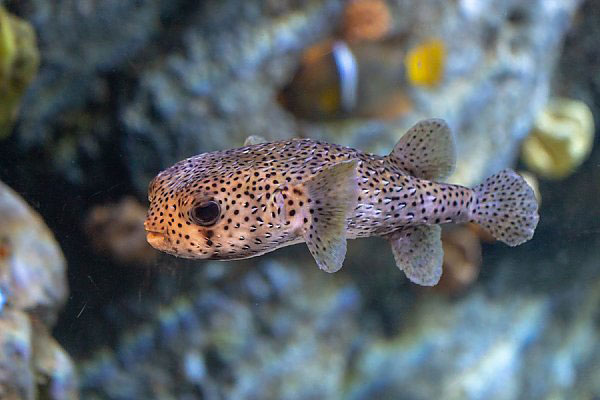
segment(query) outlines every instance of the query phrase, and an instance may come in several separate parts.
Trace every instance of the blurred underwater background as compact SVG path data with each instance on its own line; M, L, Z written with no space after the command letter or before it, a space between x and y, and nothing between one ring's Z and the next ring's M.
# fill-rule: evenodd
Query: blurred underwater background
M600 206L600 138L600 0L219 0L0 0L0 399L352 399L600 399ZM472 225L443 227L444 273L438 286L426 288L411 284L396 266L387 241L376 238L349 241L344 267L334 275L320 271L304 245L296 245L256 258L228 262L183 260L160 253L147 245L143 223L146 215L148 182L161 170L182 159L203 152L239 147L253 134L271 140L308 137L387 155L407 128L423 118L445 118L455 134L459 161L450 182L471 186L505 167L516 168L537 190L541 218L533 240L514 249L498 243Z

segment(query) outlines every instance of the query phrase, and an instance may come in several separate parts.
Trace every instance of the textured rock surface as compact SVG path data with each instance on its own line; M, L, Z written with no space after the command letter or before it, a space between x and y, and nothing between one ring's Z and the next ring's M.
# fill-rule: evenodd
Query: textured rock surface
M43 67L26 100L27 112L22 115L20 138L27 145L37 145L51 142L51 136L61 134L52 130L56 126L60 127L61 113L82 108L88 102L101 102L105 100L102 90L104 76L113 69L131 60L161 32L161 22L168 19L171 12L181 6L183 1L151 2L123 1L82 2L74 1L47 2L43 0L30 0L12 4L13 8L33 24L39 36ZM116 23L125 19L128 23Z
M399 335L388 340L377 341L363 351L356 362L355 384L346 398L353 399L392 398L437 399L595 398L600 392L598 381L599 359L597 310L600 306L600 272L598 268L599 251L584 253L586 248L598 248L600 240L587 238L581 245L567 250L552 249L553 243L542 245L547 254L540 259L523 254L509 255L501 263L487 263L487 267L497 271L466 297L455 302L429 296L418 304L404 322L408 328ZM556 277L557 270L565 271L560 279Z
M38 398L57 400L78 398L78 389L75 368L69 356L49 334L45 324L53 325L60 307L64 304L67 295L66 266L64 257L52 234L38 214L7 186L0 181L0 398L32 400Z
M74 365L68 355L51 337L43 324L23 311L8 308L0 312L0 397L4 400L32 400L37 399L60 400L73 400L78 398L78 385Z
M357 318L360 296L356 288L348 282L327 279L312 265L285 265L272 261L265 261L241 274L223 263L211 263L187 276L183 295L178 295L166 305L149 298L141 309L134 301L118 306L118 312L129 321L147 321L127 333L118 344L114 356L109 352L101 352L96 358L82 364L82 389L85 398L183 398L190 397L241 399L281 399L336 398L344 384L346 364L350 359L354 342L360 341L360 332Z
M79 398L79 389L77 375L74 364L70 357L60 345L50 335L46 327L38 321L32 320L33 335L32 336L32 346L33 352L32 362L33 366L32 368L35 372L37 388L37 398L42 398L52 400L74 400Z
M182 49L167 53L161 61L140 72L139 82L129 103L123 109L122 119L127 142L127 152L135 183L148 181L156 171L182 158L200 152L241 146L248 135L259 135L271 140L299 135L298 127L293 119L277 102L277 92L292 76L295 57L309 44L330 33L333 27L330 21L341 12L341 2L337 0L309 1L302 5L291 2L277 6L257 0L242 2L228 0L220 3L209 3L191 15L189 24L182 33Z
M66 264L64 257L53 235L36 212L31 209L20 197L7 186L0 182L0 248L0 291L6 303L12 307L23 310L36 311L41 317L50 322L55 320L58 309L64 304L67 295Z
M0 398L11 400L24 399L28 400L34 398L34 375L30 367L32 349L31 348L31 329L28 316L24 312L6 309L0 312Z

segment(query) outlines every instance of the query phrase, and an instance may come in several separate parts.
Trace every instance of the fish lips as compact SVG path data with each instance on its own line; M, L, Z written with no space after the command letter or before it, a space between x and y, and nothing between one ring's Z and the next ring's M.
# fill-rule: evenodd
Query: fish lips
M159 232L147 231L146 239L149 244L153 247L159 250L163 250L167 248L170 244L170 240L167 234Z

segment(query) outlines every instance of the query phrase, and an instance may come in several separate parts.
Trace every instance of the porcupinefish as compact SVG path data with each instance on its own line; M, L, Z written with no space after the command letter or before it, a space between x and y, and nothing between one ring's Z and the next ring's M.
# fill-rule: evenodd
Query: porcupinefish
M499 240L513 247L532 238L538 221L537 204L533 191L519 175L507 168L473 188L438 182L447 179L455 165L454 141L450 129L442 119L429 119L417 123L399 141L388 156L380 156L337 145L309 139L297 139L249 145L235 149L205 153L186 159L159 173L149 184L150 206L145 224L148 242L157 249L183 258L227 260L243 259L260 255L288 245L305 242L319 267L328 272L338 272L346 256L346 240L379 235L389 241L397 265L413 283L429 286L437 284L442 272L441 223L476 222Z

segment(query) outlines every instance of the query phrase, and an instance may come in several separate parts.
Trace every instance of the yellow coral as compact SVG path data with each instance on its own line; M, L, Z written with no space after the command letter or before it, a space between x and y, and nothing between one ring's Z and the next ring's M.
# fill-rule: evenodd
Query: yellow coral
M593 116L587 105L580 101L562 98L555 98L550 100L548 104L537 117L530 135L524 142L522 148L522 157L528 168L544 177L552 179L559 179L567 176L586 159L591 150L594 133L594 125Z
M417 86L424 86L433 87L440 83L443 76L446 53L446 49L444 43L438 39L432 39L421 44L410 50L405 57L405 65L407 78L410 83Z
M9 74L11 67L12 59L14 58L15 50L15 39L11 23L8 14L3 7L0 7L0 78L3 82Z
M39 63L39 54L36 44L35 32L29 23L9 14L4 8L0 6L0 138L8 134L18 111L20 100L25 90L36 73Z

